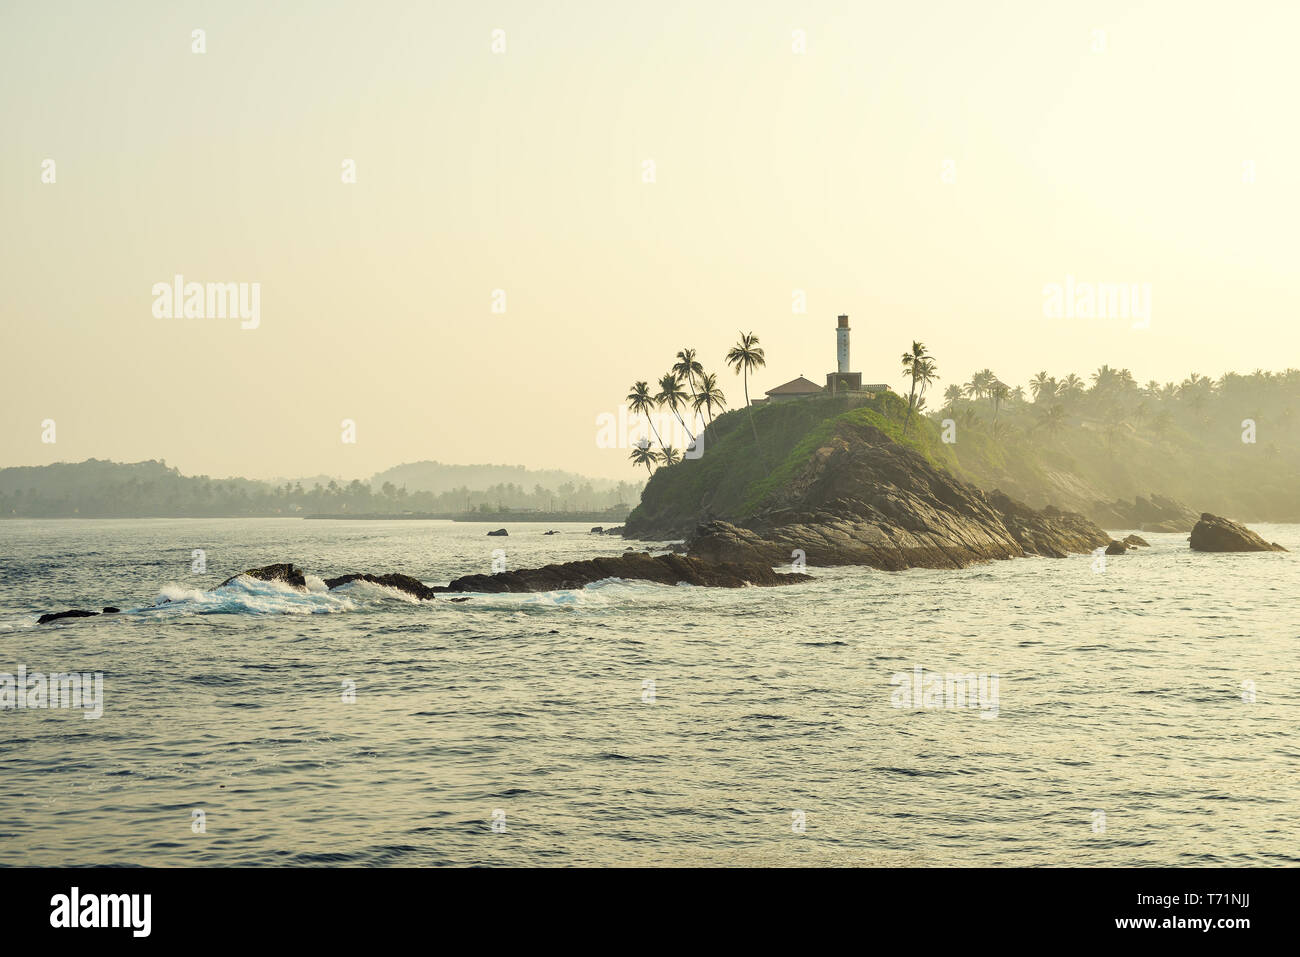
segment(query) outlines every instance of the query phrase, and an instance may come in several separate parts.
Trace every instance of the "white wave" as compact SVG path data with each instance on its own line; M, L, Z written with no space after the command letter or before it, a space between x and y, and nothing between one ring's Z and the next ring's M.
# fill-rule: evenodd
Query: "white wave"
M329 591L322 580L314 576L309 577L307 590L298 589L284 583L263 581L240 575L230 582L210 590L200 590L172 583L163 586L154 607L136 610L173 615L196 614L242 614L271 615L294 614L299 615L340 613L354 610L359 606L350 596Z

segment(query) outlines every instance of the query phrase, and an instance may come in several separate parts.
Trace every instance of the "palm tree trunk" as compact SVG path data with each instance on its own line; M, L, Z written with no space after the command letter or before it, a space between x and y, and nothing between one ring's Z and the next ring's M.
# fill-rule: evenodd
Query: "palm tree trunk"
M903 431L903 434L906 435L909 427L914 405L917 380L913 374L911 391L909 397L908 408Z
M757 432L753 417L752 406L748 394L747 383L748 369L746 368L743 376L744 390L749 419L753 432L756 450L758 449L759 441Z

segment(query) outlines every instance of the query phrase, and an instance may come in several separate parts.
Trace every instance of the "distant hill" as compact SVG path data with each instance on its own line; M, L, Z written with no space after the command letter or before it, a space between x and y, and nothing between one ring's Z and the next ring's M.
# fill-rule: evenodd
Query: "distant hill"
M472 490L486 489L493 486L513 484L531 491L535 485L555 489L567 484L577 487L589 485L596 491L608 490L620 484L617 480L589 478L575 473L557 470L532 470L521 465L515 466L483 464L475 465L446 464L435 461L423 461L397 465L370 478L371 487L378 488L388 481L399 487L406 487L409 492L424 491L438 494L464 488Z
M0 517L220 517L294 515L408 514L413 513L457 515L470 511L499 513L514 510L565 512L604 512L611 509L619 518L639 499L640 483L588 479L571 473L504 466L452 466L435 463L415 463L378 474L370 483L357 479L348 482L322 477L323 481L263 481L238 478L213 479L207 476L188 476L158 460L129 463L90 459L83 462L0 469Z

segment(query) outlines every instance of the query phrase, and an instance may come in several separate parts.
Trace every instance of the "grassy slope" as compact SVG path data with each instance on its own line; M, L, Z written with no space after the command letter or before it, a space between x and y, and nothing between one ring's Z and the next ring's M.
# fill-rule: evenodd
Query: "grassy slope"
M795 400L754 408L752 429L745 410L734 410L719 417L705 442L703 457L656 471L627 523L632 528L645 521L663 527L692 522L707 509L712 518L740 521L753 514L793 478L811 456L832 435L840 421L873 425L900 443L919 451L938 467L953 468L957 464L949 447L940 442L937 426L922 417L914 417L906 439L902 433L907 402L891 392L869 400L835 397ZM754 427L760 436L757 453L754 442Z

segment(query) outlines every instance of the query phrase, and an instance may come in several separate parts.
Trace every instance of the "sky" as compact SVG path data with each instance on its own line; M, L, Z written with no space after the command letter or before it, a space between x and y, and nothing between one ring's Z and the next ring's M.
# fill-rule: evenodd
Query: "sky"
M77 2L10 0L0 7L0 318L0 466L97 459L163 459L188 474L366 476L405 460L518 464L635 480L625 447L602 448L597 417L616 414L633 381L659 379L682 347L692 347L735 405L743 386L722 359L741 331L757 333L768 361L749 384L751 397L801 374L820 382L835 368L835 315L851 316L853 371L903 390L899 356L916 338L937 357L940 390L988 366L1012 386L1040 371L1086 374L1104 363L1131 369L1139 382L1300 365L1297 287L1300 133L1294 120L1300 5L1292 3L1100 2L610 2L429 3ZM257 327L237 317L166 315L154 287L184 281L259 284ZM1132 284L1149 295L1149 319L1048 315L1046 286L1074 283Z

